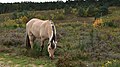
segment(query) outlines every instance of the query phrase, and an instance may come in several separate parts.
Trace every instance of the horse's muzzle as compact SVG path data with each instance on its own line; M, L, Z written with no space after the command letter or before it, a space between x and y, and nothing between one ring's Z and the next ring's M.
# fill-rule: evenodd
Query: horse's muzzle
M51 56L50 59L53 60L54 58L54 56Z

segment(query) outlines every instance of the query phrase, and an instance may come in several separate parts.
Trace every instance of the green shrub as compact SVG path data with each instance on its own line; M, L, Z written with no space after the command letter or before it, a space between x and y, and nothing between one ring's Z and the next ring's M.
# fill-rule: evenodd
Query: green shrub
M24 16L20 18L21 22L24 24L26 24L28 20L28 17Z
M120 62L113 62L112 64L108 64L107 67L119 67L120 66Z
M12 39L14 38L10 39L12 38L8 38L6 39L2 39L2 43L1 44L9 47L12 46L18 46L24 43L20 40L18 39Z
M44 15L39 17L42 21L43 20L49 19L49 17Z
M111 22L103 22L101 25L104 27L114 27L114 28L118 27L118 24L115 23L110 21Z
M86 64L79 60L75 61L74 58L76 57L73 57L73 55L69 53L65 53L63 57L60 57L56 63L56 67L87 67Z
M12 29L10 28L14 29L18 27L18 26L15 20L12 20L8 19L8 20L2 23L1 22L1 27L9 28Z
M65 16L63 16L65 15L61 13L61 14L56 15L55 19L58 20L63 20Z
M89 5L90 6L86 5L80 5L82 6L78 7L78 14L76 15L84 17L93 16L100 16L98 17L103 16L107 14L108 14L108 6L104 5L105 6L101 6L97 7L99 6Z
M85 9L81 7L78 9L78 16L85 16L85 12L84 14L85 10Z
M33 49L29 49L29 50L25 52L25 55L32 57L35 57L36 58L40 56L47 56L48 58L49 55L47 49L48 45L44 44L44 47L42 53L41 50L42 49L39 42L35 41L34 44ZM27 53L27 54L26 55L26 53Z
M12 13L12 18L13 20L21 18L21 17L24 18L30 19L35 17L35 12L29 13L31 12L25 11L21 11L23 12L16 12Z
M40 53L40 49L41 49L39 44L34 44L33 51L33 55L35 56L39 56L41 52Z
M102 16L109 14L108 13L108 6L104 5L102 6L100 6L99 9L98 13Z
M119 67L120 66L120 62L116 60L111 60L113 61L107 61L104 65L103 63L102 67Z
M98 8L92 5L87 6L83 5L85 6L80 6L78 9L78 14L76 15L80 16L85 17L91 16L95 16L98 10Z
M21 19L20 18L15 20L16 23L16 26L21 28L21 27L24 27L25 26L25 22L24 23L22 18ZM26 21L24 20L24 21Z
M14 12L12 15L12 19L16 19L17 17L17 12Z
M65 17L64 12L61 12L57 11L56 13L52 14L50 14L51 19L56 20L63 20Z
M64 8L65 14L71 14L72 12L72 7L67 6Z
M78 11L77 8L72 8L72 14L77 15Z
M39 57L41 55L40 48L41 50L40 46L40 44L39 46L36 42L33 47L33 49L27 50L24 54L31 57Z
M89 17L94 16L98 13L98 8L96 6L92 5L90 6L89 7L88 16L91 16Z

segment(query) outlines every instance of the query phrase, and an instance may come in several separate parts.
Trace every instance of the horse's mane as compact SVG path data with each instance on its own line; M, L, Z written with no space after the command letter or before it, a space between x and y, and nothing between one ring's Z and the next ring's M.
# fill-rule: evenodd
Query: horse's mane
M55 41L55 28L56 27L52 26L53 33L53 37L52 37L51 41Z
M51 41L50 40L52 49L56 48L55 47L55 44L54 46L53 41L55 42L56 35L55 34L55 27L53 23L54 22L51 23L52 27L52 32L53 30Z

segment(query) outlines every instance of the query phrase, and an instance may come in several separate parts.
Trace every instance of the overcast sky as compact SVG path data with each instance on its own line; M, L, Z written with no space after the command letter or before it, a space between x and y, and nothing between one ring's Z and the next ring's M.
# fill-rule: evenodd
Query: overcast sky
M8 3L19 2L29 1L34 2L44 2L57 1L64 1L65 2L67 0L0 0L0 2L4 3Z

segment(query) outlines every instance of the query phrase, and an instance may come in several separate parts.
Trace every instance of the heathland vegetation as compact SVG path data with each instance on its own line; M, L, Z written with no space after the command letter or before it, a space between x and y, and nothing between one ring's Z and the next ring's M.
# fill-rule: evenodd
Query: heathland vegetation
M120 13L120 9L119 5L120 1L118 0L99 0L101 1L93 0L89 0L85 1L79 0L71 1L69 0L66 2L59 1L55 2L46 2L42 3L32 2L12 3L0 3L0 55L0 66L5 67L9 66L12 67L16 66L17 67L69 67L119 67L120 65ZM38 18L44 20L49 19L54 21L57 30L57 34L58 46L55 53L55 59L50 61L47 50L47 45L45 46L44 51L42 57L41 54L40 49L41 49L39 40L36 40L34 48L34 50L26 50L25 45L25 24L32 18Z

